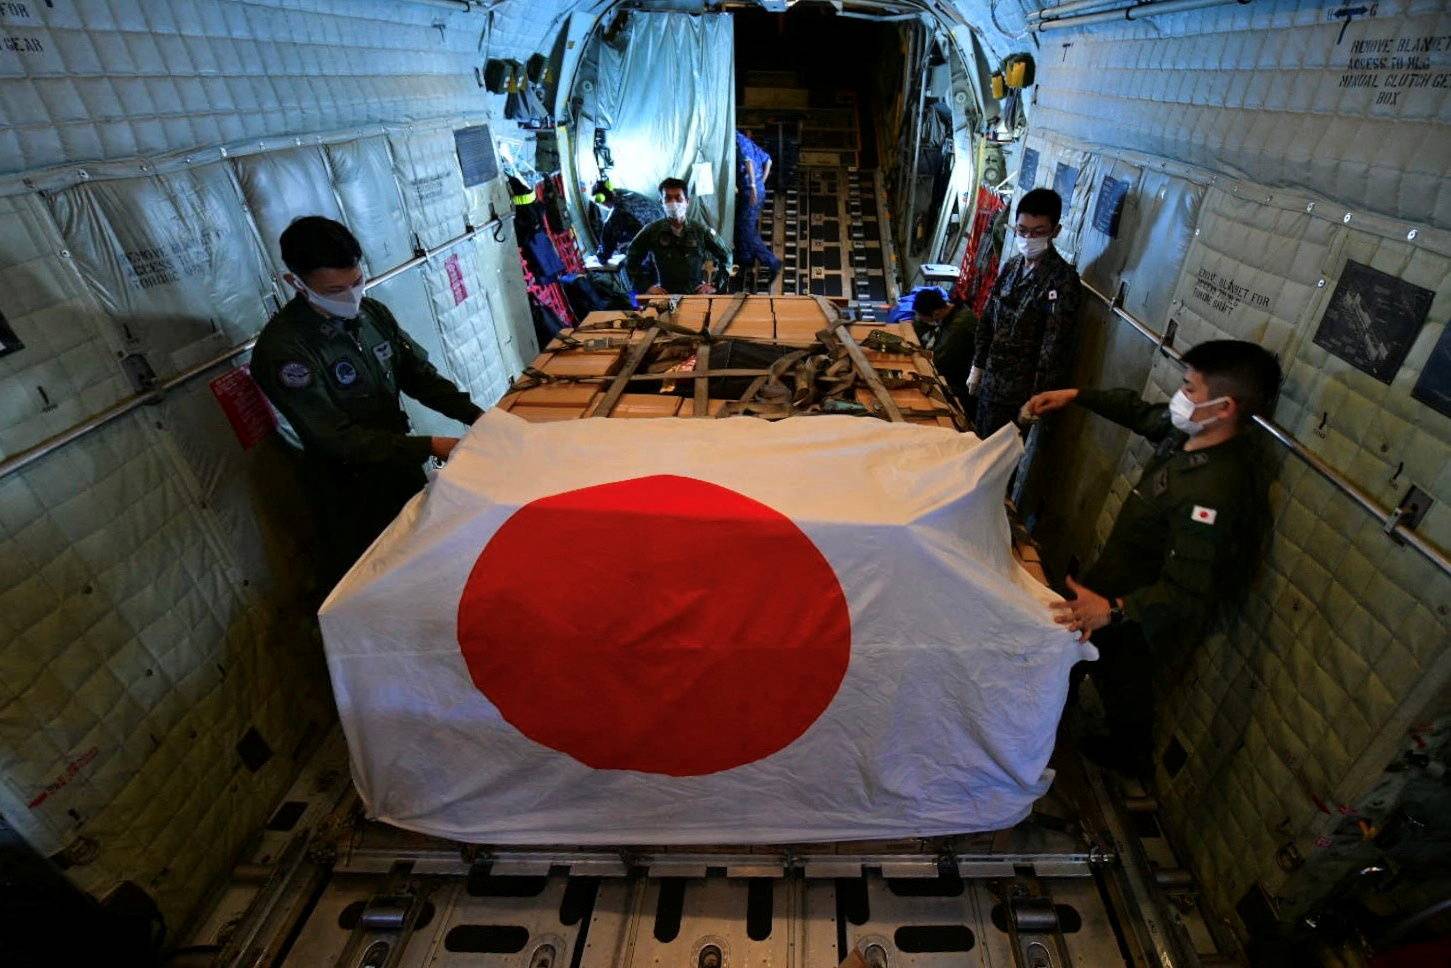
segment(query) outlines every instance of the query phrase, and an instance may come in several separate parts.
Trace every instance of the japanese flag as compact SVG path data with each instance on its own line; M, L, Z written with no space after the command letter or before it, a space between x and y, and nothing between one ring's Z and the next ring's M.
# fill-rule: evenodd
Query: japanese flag
M1055 599L1013 560L1002 495L1022 447L1011 426L984 442L949 430L836 415L787 419L589 419L536 424L493 410L474 426L445 467L336 588L320 612L327 656L356 783L371 816L427 834L492 843L742 843L922 836L1003 828L1021 820L1052 780L1046 767L1073 663L1096 654L1050 620L1047 603Z

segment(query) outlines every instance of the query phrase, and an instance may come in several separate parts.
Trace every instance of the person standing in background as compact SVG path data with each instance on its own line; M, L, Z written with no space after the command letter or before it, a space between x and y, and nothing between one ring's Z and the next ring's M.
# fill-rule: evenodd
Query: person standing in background
M766 182L772 167L772 158L743 132L737 131L736 136L736 181L737 189L734 243L736 264L742 268L742 287L748 284L745 275L748 268L759 264L768 270L766 278L754 280L755 289L767 292L781 268L781 261L761 237L759 225L765 198Z
M973 360L965 388L978 399L975 432L984 438L1015 419L1023 405L1035 394L1067 383L1081 295L1078 273L1058 252L1052 243L1061 231L1062 200L1052 189L1040 188L1026 192L1019 202L1012 230L1018 250L1004 263L977 327Z

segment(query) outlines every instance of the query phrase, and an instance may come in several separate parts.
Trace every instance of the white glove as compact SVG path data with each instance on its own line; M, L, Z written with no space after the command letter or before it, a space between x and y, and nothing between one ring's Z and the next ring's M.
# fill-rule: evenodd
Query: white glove
M983 373L979 367L972 366L966 384L969 395L976 395L980 387L982 381Z

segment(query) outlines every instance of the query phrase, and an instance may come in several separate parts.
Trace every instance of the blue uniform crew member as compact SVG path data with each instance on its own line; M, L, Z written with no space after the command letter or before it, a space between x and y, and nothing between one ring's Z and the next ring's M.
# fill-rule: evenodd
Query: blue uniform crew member
M265 325L254 350L251 370L262 391L291 424L302 444L307 486L318 508L333 578L340 576L425 484L422 463L430 457L446 459L458 441L458 437L414 435L400 403L400 391L466 426L483 413L467 394L435 370L426 353L403 331L385 304L363 296L360 243L344 225L319 215L296 219L280 236L281 256L290 272L283 278L296 290L296 296Z
M731 254L719 236L706 225L686 221L689 202L687 184L679 178L667 178L660 183L659 189L666 216L642 229L628 247L625 270L635 290L649 295L714 293L728 276Z
M1075 403L1158 444L1128 496L1096 561L1069 588L1076 598L1051 606L1055 621L1082 636L1091 636L1101 658L1088 667L1103 699L1110 732L1106 740L1085 745L1085 752L1105 765L1137 771L1144 768L1152 747L1154 669L1192 648L1207 635L1214 620L1239 603L1263 553L1269 527L1268 482L1251 433L1252 416L1268 411L1282 380L1279 364L1267 350L1247 341L1221 340L1201 343L1183 354L1186 370L1181 387L1168 404L1147 404L1132 390L1057 389L1035 395L1027 404L1029 413L1041 416Z
M736 264L743 269L758 264L767 267L767 277L757 285L768 289L781 267L781 261L761 237L759 223L765 198L766 182L772 167L772 158L745 134L738 131L736 135L737 159L736 178L737 190L734 240Z

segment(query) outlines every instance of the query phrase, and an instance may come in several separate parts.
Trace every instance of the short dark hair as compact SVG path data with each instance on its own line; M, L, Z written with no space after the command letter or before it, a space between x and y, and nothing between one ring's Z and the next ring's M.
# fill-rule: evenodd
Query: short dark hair
M1056 191L1048 188L1035 188L1024 194L1018 204L1015 218L1025 214L1029 215L1047 217L1053 225L1059 224L1062 211L1062 200Z
M672 177L667 177L659 183L659 192L662 196L670 189L678 189L689 199L689 190L687 182L683 179Z
M947 302L939 288L935 287L928 287L917 291L913 298L912 307L914 314L934 313L946 306Z
M1214 397L1229 396L1238 403L1241 424L1248 424L1255 415L1267 413L1272 406L1281 384L1282 372L1277 358L1262 346L1252 342L1236 340L1214 340L1197 344L1182 355L1183 363L1202 374Z
M283 262L295 275L304 276L320 268L333 268L346 269L355 267L362 259L361 245L347 227L332 219L317 215L297 218L283 231L278 241Z

